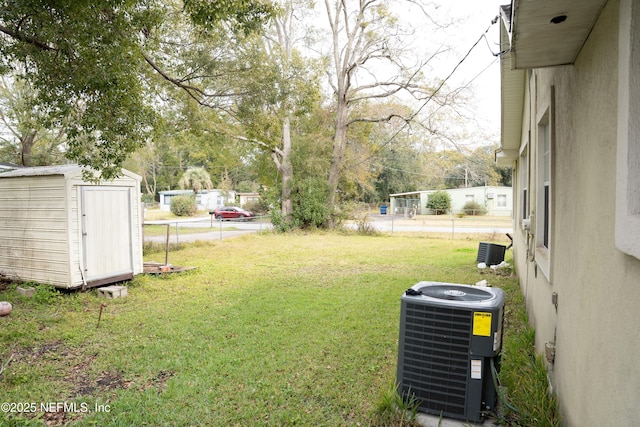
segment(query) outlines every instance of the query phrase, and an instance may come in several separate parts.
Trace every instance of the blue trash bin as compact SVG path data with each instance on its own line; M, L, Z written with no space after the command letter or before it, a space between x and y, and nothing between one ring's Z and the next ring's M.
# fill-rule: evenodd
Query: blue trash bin
M381 205L380 208L380 214L382 215L386 215L387 213L387 206L385 205Z

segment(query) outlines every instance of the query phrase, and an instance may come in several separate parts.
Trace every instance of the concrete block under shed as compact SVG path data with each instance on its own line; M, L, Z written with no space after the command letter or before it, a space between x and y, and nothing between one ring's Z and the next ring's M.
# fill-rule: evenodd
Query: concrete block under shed
M34 296L35 292L35 288L33 287L22 287L18 286L16 289L19 295L30 298Z
M128 290L126 286L111 285L113 286L102 287L97 289L99 295L106 298L113 299L121 297L126 297L128 293Z

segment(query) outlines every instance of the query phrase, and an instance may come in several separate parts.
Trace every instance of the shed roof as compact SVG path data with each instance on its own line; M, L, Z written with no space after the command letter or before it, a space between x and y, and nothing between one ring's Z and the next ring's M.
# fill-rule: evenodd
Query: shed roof
M0 178L22 177L35 176L46 176L61 175L67 178L72 178L81 177L82 173L82 167L76 164L67 164L65 165L42 166L34 167L26 167L13 170L0 174ZM140 176L132 172L122 169L122 175L139 181L142 180Z

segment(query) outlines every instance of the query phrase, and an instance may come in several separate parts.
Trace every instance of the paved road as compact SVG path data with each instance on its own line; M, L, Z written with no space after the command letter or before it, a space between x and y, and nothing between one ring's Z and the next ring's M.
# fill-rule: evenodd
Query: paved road
M388 233L399 232L431 232L457 234L489 234L493 233L500 234L512 233L511 219L507 217L472 217L458 218L454 216L418 216L412 219L397 215L378 215L370 215L370 225L379 231ZM268 222L268 218L260 218L253 221L222 221L212 220L206 217L166 221L148 221L144 224L169 224L171 228L170 242L191 242L199 240L219 240L270 229L272 225ZM175 233L176 227L203 228L203 232L185 234ZM145 241L165 242L166 236L145 236ZM347 224L350 228L355 228L355 224Z
M191 242L199 240L221 240L227 238L235 237L246 234L271 229L272 225L264 219L257 219L253 221L222 221L212 220L207 217L195 218L166 221L146 221L145 224L154 225L171 225L170 243L183 242ZM202 233L190 233L180 234L179 227L199 228L203 229ZM145 236L145 241L162 242L166 242L166 235L158 235L154 236ZM178 225L178 231L176 234L176 225Z

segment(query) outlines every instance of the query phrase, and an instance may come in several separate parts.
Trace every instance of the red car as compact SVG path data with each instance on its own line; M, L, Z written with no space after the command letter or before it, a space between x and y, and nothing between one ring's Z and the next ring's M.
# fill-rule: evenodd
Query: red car
M254 218L256 216L251 212L243 209L239 207L223 206L209 213L219 220L228 219L237 219L241 220Z

